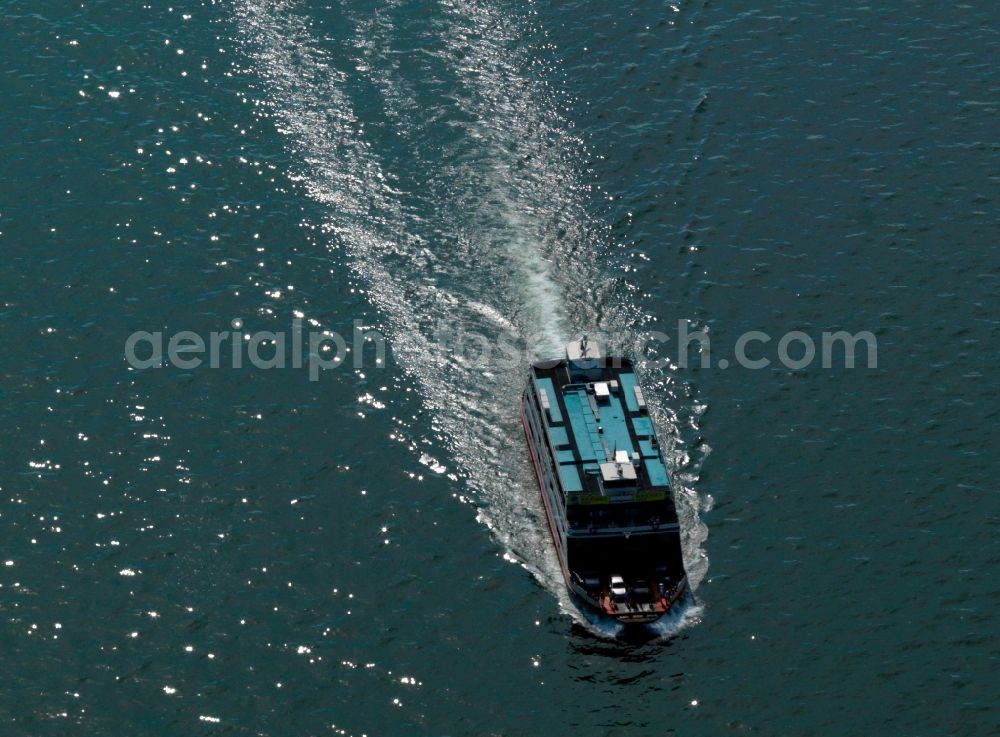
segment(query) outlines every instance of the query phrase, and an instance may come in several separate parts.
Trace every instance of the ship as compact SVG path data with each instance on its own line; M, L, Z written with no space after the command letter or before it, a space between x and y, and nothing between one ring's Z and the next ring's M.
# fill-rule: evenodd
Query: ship
M566 584L574 595L594 609L627 625L653 622L672 610L686 593L688 585L680 543L680 528L662 449L630 359L604 356L598 343L585 336L566 345L565 358L533 362L521 404L521 416L551 535Z

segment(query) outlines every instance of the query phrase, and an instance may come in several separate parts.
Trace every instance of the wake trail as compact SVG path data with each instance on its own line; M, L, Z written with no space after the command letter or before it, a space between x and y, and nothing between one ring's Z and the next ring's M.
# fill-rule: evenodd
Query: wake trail
M575 167L581 143L558 112L558 100L538 77L523 73L534 65L525 39L527 24L497 3L442 0L439 14L420 29L406 28L428 52L434 75L421 75L400 63L397 11L410 18L399 0L389 0L363 15L347 2L342 9L353 25L352 58L331 57L329 40L316 37L311 20L294 0L247 0L234 4L234 17L259 82L256 92L284 139L297 169L289 174L329 213L325 229L385 321L396 362L416 384L435 431L476 500L478 516L509 553L504 557L527 568L558 600L563 611L600 637L615 636L617 627L581 613L566 590L541 509L536 483L525 457L517 409L528 357L512 368L495 370L440 342L439 325L449 325L496 340L509 335L528 345L533 356L555 356L578 330L621 334L635 324L637 307L616 297L599 273L597 256L610 247L595 233ZM677 448L679 469L674 478L679 514L689 526L684 555L695 587L708 566L701 544L708 532L698 516L702 501L693 490L699 459L690 460L678 433L669 433L664 447ZM685 401L680 413L662 410L654 417L661 426L697 425L697 414L669 376L653 374L653 394L662 407ZM394 138L372 146L372 116L351 92L361 76L378 90L380 106L375 123L396 133ZM420 460L440 474L448 469L423 451ZM444 78L445 95L425 80L429 76ZM665 632L695 619L680 617Z

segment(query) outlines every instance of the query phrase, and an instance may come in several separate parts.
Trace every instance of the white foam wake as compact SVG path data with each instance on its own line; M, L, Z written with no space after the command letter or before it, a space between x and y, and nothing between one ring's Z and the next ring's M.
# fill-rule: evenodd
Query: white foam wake
M607 297L594 256L608 246L594 237L574 166L578 146L549 91L523 72L532 65L523 40L525 24L496 3L455 0L442 1L443 20L426 28L437 65L452 78L456 91L430 109L418 96L421 78L410 79L391 48L398 35L391 15L398 2L387 0L376 14L360 17L347 6L344 11L354 24L354 58L333 58L295 1L242 0L233 12L260 83L257 92L299 166L292 174L328 212L331 240L386 321L396 360L417 385L436 432L475 496L480 518L512 556L522 560L571 617L601 636L614 635L618 625L603 623L579 611L565 590L521 439L517 410L524 371L490 372L438 348L434 325L448 322L487 336L512 333L546 356L558 352L574 326L592 331L620 332L629 322L630 309ZM381 93L382 115L412 150L394 159L372 145L350 89L359 69ZM679 512L697 531L686 540L685 558L708 567L700 543L705 531L698 518L699 498L689 489L678 489ZM420 152L439 132L442 118L459 128L429 155ZM659 396L673 399L666 382Z

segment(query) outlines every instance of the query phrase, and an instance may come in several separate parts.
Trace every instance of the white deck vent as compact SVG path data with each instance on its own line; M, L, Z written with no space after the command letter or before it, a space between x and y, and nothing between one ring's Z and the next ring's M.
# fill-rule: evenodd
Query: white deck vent
M550 401L546 389L542 388L539 388L539 402L546 415L550 422L552 421L551 408Z
M636 385L633 389L639 412L642 413L646 412L647 408L646 402L642 391L640 387Z

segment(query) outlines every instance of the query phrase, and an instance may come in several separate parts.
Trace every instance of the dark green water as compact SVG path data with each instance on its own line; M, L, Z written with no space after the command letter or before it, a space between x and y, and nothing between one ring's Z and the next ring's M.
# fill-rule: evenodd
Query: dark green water
M0 735L631 735L974 736L997 734L1000 472L1000 271L999 12L995 3L643 2L514 3L497 0L360 3L246 0L196 3L7 0L3 5L0 137L0 312L5 342L0 357L0 542ZM748 329L768 332L767 369L654 367L653 358L677 353L671 344L643 356L646 391L667 446L695 600L653 633L625 638L579 611L563 591L516 414L522 373L487 369L434 348L434 326L446 320L483 334L538 335L544 348L583 330L673 332L678 319L709 332L716 360ZM354 319L389 336L388 365L341 366L310 382L307 370L129 368L123 345L132 331L226 331L237 317L248 331L287 331L297 313L313 328L350 333ZM776 360L777 338L789 331L871 331L878 339L878 366L787 369Z

